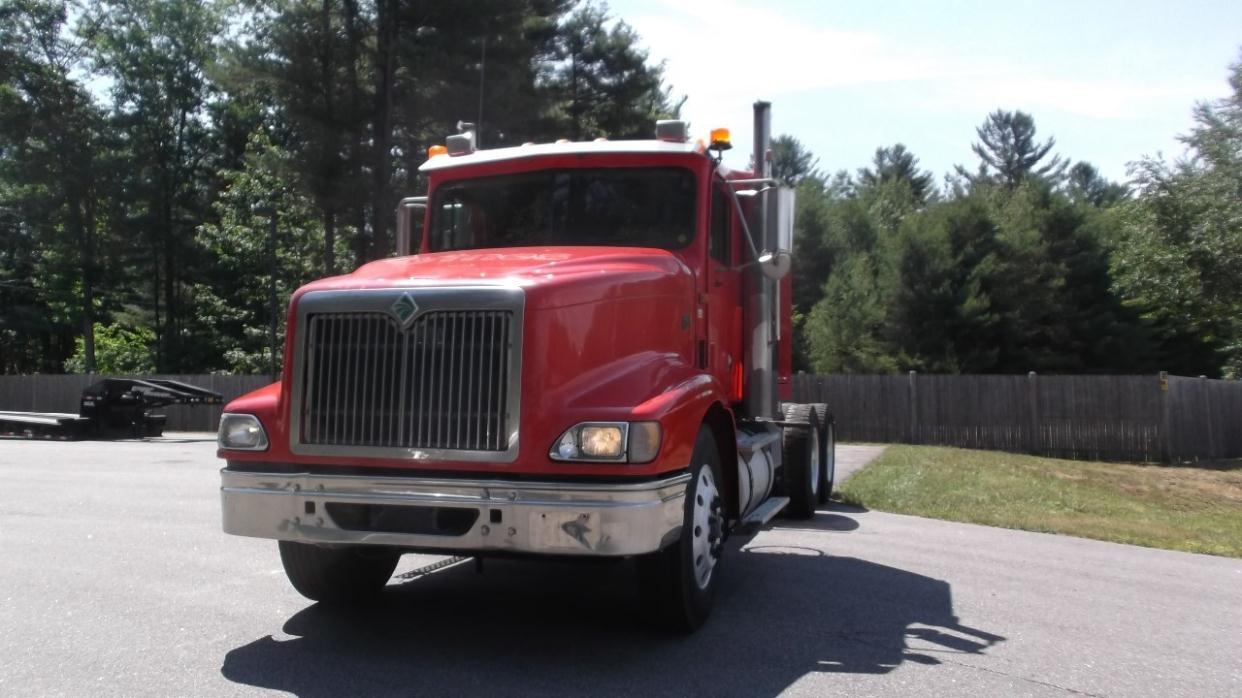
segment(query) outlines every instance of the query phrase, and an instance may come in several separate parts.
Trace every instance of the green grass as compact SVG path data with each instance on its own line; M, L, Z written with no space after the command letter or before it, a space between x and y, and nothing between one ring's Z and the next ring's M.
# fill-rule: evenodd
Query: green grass
M877 459L849 479L840 489L842 501L871 509L1024 530L1056 533L1161 548L1242 558L1242 467L1236 463L1210 467L1140 465L1073 461L997 452L921 446L891 446Z

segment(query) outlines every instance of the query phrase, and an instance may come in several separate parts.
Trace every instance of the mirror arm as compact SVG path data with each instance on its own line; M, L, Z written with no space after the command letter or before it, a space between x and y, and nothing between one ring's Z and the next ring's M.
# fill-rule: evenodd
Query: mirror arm
M755 263L761 262L766 253L761 254L756 246L744 213L741 207L740 202L735 191L730 187L728 191L743 230L745 238L751 251ZM743 269L752 263L748 263L735 268L735 270Z
M778 186L781 184L777 179L771 178L754 178L750 179L744 179L726 180L726 182L732 186L740 186L764 184L770 186Z

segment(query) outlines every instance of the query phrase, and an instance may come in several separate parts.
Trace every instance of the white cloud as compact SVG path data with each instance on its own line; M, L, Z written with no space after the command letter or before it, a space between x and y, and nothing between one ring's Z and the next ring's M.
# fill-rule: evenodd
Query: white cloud
M1219 86L1210 84L1185 84L1173 86L1144 86L1015 75L993 75L974 80L952 80L940 93L943 98L942 105L958 108L966 106L977 111L990 110L999 107L1018 109L1030 112L1047 108L1094 119L1118 119L1137 118L1154 105L1173 101L1189 103L1220 91Z
M934 56L920 55L909 47L896 46L890 39L879 35L806 24L763 7L724 0L709 2L688 2L668 7L661 15L642 15L623 18L637 29L656 59L668 59L668 79L695 95L735 95L740 86L751 86L773 95L855 84L917 79L938 75L960 73L961 69L951 69Z
M735 148L726 159L734 167L746 166L750 151L751 101L764 98L774 102L773 123L775 133L794 133L818 155L833 152L836 159L853 163L856 153L843 158L847 145L865 131L873 140L878 129L898 140L922 141L939 170L968 155L967 145L975 127L994 108L1030 111L1061 142L1077 141L1083 148L1076 156L1100 161L1106 168L1145 152L1146 142L1167 140L1184 124L1193 101L1222 95L1223 86L1183 70L1145 74L1142 61L1107 62L1083 57L1091 63L1075 65L1030 51L990 52L986 61L975 55L980 44L943 33L910 33L909 25L893 33L847 29L834 24L830 16L783 11L772 2L682 0L678 3L640 2L620 17L635 28L654 61L666 61L666 80L675 94L688 96L682 111L696 137L719 125L732 128ZM1104 140L1125 151L1121 156L1105 148ZM937 131L928 133L926 124L935 122Z
M695 134L702 135L717 125L732 128L736 149L729 159L736 166L744 166L750 148L751 100L760 98L775 101L774 129L780 133L780 98L794 94L820 93L846 86L958 77L977 71L964 63L955 65L944 58L877 34L819 26L756 5L727 0L700 2L691 1L661 6L658 14L637 13L621 18L638 31L653 60L666 62L666 82L672 86L675 95L687 95L681 116L690 121Z

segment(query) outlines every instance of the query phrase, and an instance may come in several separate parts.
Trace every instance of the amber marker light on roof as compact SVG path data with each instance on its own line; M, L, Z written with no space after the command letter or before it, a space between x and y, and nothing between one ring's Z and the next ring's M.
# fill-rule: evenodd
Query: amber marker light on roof
M448 153L447 147L443 145L433 145L428 148L428 157L433 158L442 155L447 155Z
M731 136L728 128L717 128L710 131L710 148L714 150L726 150L731 149Z

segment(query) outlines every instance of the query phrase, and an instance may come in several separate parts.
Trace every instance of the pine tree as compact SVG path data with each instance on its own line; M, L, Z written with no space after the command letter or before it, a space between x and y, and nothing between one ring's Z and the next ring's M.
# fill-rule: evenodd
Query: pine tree
M195 273L192 251L195 225L207 209L205 179L211 176L205 165L213 145L205 118L207 102L214 90L206 75L217 54L215 40L223 28L220 8L215 2L181 3L152 0L101 0L80 20L79 31L90 44L96 72L111 82L112 128L123 137L126 209L111 223L130 235L137 234L146 246L147 264L140 276L150 280L149 306L159 341L158 366L163 371L179 371L193 364L186 352L195 347L185 339L191 314L185 312L185 292Z
M0 226L12 256L0 271L3 327L0 331L0 354L10 366L24 370L56 370L72 348L72 334L83 337L83 366L89 371L94 369L94 324L97 313L99 272L97 265L100 190L99 153L104 141L102 116L87 92L70 74L82 67L83 47L65 32L67 13L65 2L22 0L0 6Z
M610 19L607 10L587 3L574 11L558 29L553 56L555 62L543 79L543 86L552 96L554 104L553 121L571 141L601 137L620 139L650 138L655 120L674 116L678 109L663 82L663 66L649 64L646 51L640 48L636 32L623 21Z
M920 169L918 158L900 142L893 146L877 148L873 157L872 166L858 170L858 180L863 186L876 187L887 182L903 182L908 188L915 201L921 205L933 194L933 177L931 173Z
M806 179L822 180L823 176L818 167L819 159L812 154L798 139L788 135L779 135L771 143L772 163L771 161L772 177L786 186L794 187Z
M971 174L959 166L956 172L973 182L984 180L996 181L1011 191L1029 175L1053 183L1062 178L1066 164L1058 155L1040 164L1050 153L1055 144L1055 139L1050 138L1042 143L1037 142L1035 122L1030 115L1020 111L997 110L988 116L987 120L975 130L980 141L972 144L972 151L981 159L979 174Z

